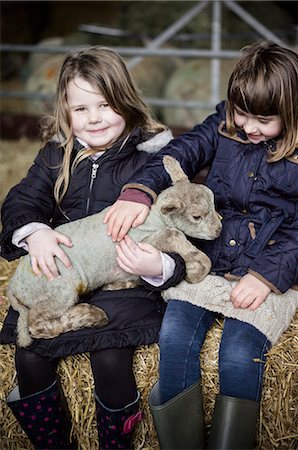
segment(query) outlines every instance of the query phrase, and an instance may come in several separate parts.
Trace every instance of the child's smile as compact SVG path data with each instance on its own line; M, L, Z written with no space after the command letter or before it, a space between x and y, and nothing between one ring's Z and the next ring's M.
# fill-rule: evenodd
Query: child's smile
M82 140L91 147L97 147L103 150L110 147L121 136L125 129L126 124L125 120L110 107L105 98L90 85L87 81L79 77L77 77L69 83L67 90L67 98L70 109L73 132L77 138Z
M267 141L275 138L279 136L283 128L281 119L279 115L266 116L258 115L253 115L244 111L237 106L234 110L234 121L236 126L244 130L250 142L254 144L257 144L263 141Z

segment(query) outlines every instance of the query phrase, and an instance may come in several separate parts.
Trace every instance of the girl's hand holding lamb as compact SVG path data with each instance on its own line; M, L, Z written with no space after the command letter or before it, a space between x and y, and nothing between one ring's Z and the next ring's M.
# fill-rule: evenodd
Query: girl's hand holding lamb
M117 258L117 262L122 269L129 273L141 276L148 277L162 276L163 272L163 266L161 252L149 243L140 243L136 244L129 236L125 236L125 238L116 245Z
M235 288L231 291L231 300L235 308L241 308L248 309L253 311L257 309L267 298L271 291L268 285L263 282L251 274L247 274L243 276Z
M70 239L66 236L52 229L42 229L36 231L25 239L28 246L31 262L32 271L37 276L41 276L42 272L50 281L59 276L58 268L55 262L55 257L58 257L67 268L71 268L72 266L71 262L59 244L63 244L70 248L73 245Z
M111 207L105 216L103 223L107 224L107 235L112 237L113 242L121 241L131 228L135 228L144 222L146 218L149 213L149 207L141 203L134 202L130 201L117 200Z

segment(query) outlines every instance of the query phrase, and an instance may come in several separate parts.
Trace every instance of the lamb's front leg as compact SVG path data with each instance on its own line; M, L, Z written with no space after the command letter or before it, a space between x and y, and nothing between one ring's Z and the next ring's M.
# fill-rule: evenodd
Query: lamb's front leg
M154 233L152 236L145 240L163 252L174 252L179 254L184 259L186 267L186 281L193 283L198 283L210 272L211 266L211 262L208 256L189 242L184 234L178 230L173 228L167 228Z

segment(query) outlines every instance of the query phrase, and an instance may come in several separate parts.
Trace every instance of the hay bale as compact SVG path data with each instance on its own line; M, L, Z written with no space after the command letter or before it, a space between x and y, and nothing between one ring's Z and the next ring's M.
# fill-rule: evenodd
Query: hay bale
M2 204L10 189L16 184L26 175L41 145L38 140L31 140L26 138L22 138L17 140L0 140L0 205Z
M211 102L211 61L199 59L194 59L187 62L179 67L169 76L164 92L164 98L169 100L203 102ZM196 124L202 122L206 117L214 112L214 108L207 109L164 108L162 114L162 121L172 127L182 126L187 129L191 128ZM219 95L220 99L226 98L226 94L229 78L235 64L234 60L221 60L220 65Z
M178 58L149 57L145 57L141 62L129 69L131 74L143 96L149 98L162 98L168 79L175 70L184 63ZM152 106L152 109L157 118L162 114L162 109L156 106ZM129 63L130 59L126 59L126 63Z
M298 360L297 349L298 313L289 328L270 352L265 368L265 375L260 417L257 432L257 449L264 450L277 448L281 450L294 450L298 447L297 416L297 376ZM97 432L95 418L95 405L93 397L93 382L87 353L73 357L69 357L60 362L58 370L72 416L72 433L77 439L82 450L94 450L97 446ZM144 414L144 421L137 426L134 438L134 448L158 450L158 442L147 403L149 393L158 376L158 364L159 354L158 345L154 345L137 347L134 360L134 369L141 396L141 401ZM1 374L0 397L0 450L10 450L31 449L32 447L6 405L5 400L8 394L17 383L14 365L14 346L2 345L0 349L0 364ZM206 425L210 426L215 397L218 390L217 355L223 323L219 319L208 334L201 354L202 376ZM5 295L5 288L12 273L16 266L16 262L8 263L0 258L0 328L3 322L8 305Z
M39 116L45 114L53 113L53 102L61 66L64 59L64 55L47 55L47 59L43 61L33 69L25 83L25 91L30 93L33 92L47 96L46 98L36 99L29 98L26 104L26 113Z

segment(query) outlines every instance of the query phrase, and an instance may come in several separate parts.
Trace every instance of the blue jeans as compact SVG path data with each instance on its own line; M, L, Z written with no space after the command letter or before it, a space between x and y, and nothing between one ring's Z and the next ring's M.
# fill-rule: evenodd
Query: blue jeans
M200 360L199 355L207 333L218 314L185 301L171 300L168 305L164 316L160 333L160 375L159 384L161 405L197 382L201 376ZM230 318L225 318L219 353L219 375L220 393L223 395L260 401L264 366L266 355L271 345L270 341L252 325Z

